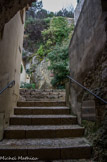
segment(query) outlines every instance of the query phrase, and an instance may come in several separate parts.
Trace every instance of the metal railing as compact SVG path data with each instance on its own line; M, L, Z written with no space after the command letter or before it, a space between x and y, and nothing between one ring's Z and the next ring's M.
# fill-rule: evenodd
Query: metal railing
M85 87L81 84L72 78L73 77L67 76L68 78L78 85L82 88L84 89L94 96L98 99L102 101L103 103L107 104L107 101L106 101L100 97L98 96L87 88Z
M8 88L12 88L15 84L15 80L14 80L10 82L6 87L1 90L0 89L0 94L1 94Z

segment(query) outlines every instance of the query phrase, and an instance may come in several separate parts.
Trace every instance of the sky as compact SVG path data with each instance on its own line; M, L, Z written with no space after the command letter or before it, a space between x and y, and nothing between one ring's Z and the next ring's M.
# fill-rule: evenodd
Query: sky
M63 8L65 8L72 5L75 9L77 2L77 0L42 0L43 4L43 8L49 11L57 12L58 11L62 9Z

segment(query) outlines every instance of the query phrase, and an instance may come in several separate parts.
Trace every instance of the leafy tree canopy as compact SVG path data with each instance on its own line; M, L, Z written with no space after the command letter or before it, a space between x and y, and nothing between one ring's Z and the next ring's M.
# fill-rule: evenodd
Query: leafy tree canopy
M56 14L56 16L60 16L65 17L74 18L74 10L72 6L71 5L68 9L64 8L61 9L63 10L58 11Z

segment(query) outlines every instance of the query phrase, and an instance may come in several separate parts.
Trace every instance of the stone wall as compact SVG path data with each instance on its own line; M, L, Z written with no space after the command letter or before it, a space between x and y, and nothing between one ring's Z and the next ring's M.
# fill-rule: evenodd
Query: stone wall
M9 1L5 0L0 0L0 33L4 28L5 23L9 22L9 21L13 16L14 18L14 16L18 11L23 9L23 8L29 4L30 4L35 1L37 0L7 0Z
M71 38L69 57L70 55L70 75L76 80L94 92L101 96L105 98L105 90L106 84L105 80L107 80L107 61L106 57L107 55L106 38L105 23L106 13L102 11L101 0L94 0L92 1L89 0L85 1L79 18L77 23L75 29L72 39ZM87 97L87 95L85 91L73 83L71 84L70 93L70 102L72 109L73 113L78 115L78 119L80 119L81 115L81 108L82 100L95 99L90 96Z
M49 101L52 102L50 101L54 102L53 101L57 102L61 101L65 101L65 90L61 90L53 89L55 90L51 89L41 89L43 90L36 89L34 90L30 89L32 90L28 89L30 90L26 89L20 89L20 96L19 101L41 101L41 102L45 101Z
M34 77L34 81L36 85L36 88L39 89L52 89L51 80L54 78L52 77L51 76L51 72L52 71L48 70L49 65L50 67L50 62L46 60L48 59L44 58L38 65L37 63L37 67L35 69Z
M10 116L13 112L13 109L17 102L18 98L19 91L20 77L20 70L21 64L22 50L23 38L24 28L25 12L23 9L23 15L22 13L21 15L22 11L20 11L6 24L5 25L0 42L0 89L4 88L10 81L15 80L15 86L12 88L7 89L5 92L0 95L0 139L2 138L3 132L4 127L8 125Z

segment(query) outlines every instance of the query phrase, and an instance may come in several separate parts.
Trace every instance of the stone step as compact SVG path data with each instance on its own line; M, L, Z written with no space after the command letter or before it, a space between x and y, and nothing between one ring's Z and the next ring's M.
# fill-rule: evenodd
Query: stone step
M37 159L35 158L38 158L40 160L51 160L76 159L88 159L91 157L92 153L92 148L89 143L85 138L73 138L75 139L67 138L60 138L56 139L26 139L20 140L10 139L5 139L1 142L0 143L0 156L5 156L9 157L11 154L11 157L15 157L17 159L15 160L20 160L21 156L26 157L32 157L36 159L35 162Z
M57 101L55 102L61 101L65 101L65 96L63 95L57 94L51 95L53 94L44 94L40 93L42 94L37 94L33 95L32 93L32 95L26 94L27 95L22 95L21 94L22 98L20 96L20 101L42 101L40 100L45 101Z
M29 94L38 93L65 93L65 90L60 90L62 89L58 90L60 89L20 89L20 94L27 94L31 93Z
M14 114L17 115L44 115L42 114L47 115L45 114L49 115L47 114L54 114L52 115L57 114L65 114L65 115L70 113L70 109L66 107L18 107L14 108Z
M59 125L61 126L57 125L59 126L54 125L56 126L46 125L48 126L45 125L41 126L9 126L9 127L5 129L4 134L4 138L9 139L21 139L38 138L58 138L75 137L82 137L84 134L84 128L78 125Z
M65 91L53 90L55 91L51 90L45 90L47 91L43 90L20 90L20 96L19 100L22 101L42 101L40 100L45 101L65 101Z
M48 101L40 101L42 102L38 101L35 102L31 101L24 101L26 102L22 101L19 101L17 104L18 107L37 107L35 106L39 107L37 106L42 107L51 107L51 106L55 107L56 105L56 107L61 106L66 106L66 102L64 101L57 101L59 102L53 101L54 102L50 101L52 102Z
M14 116L10 117L10 125L58 125L77 124L77 117L70 115L12 115Z
M65 93L34 93L32 94L21 94L21 96L26 97L37 98L35 97L40 98L38 97L43 98L48 98L46 97L50 98L52 98L56 97L54 98L59 97L57 98L63 97L61 98L65 97Z
M45 102L43 101L50 102L57 102L62 101L60 102L65 102L65 99L61 98L56 97L58 98L41 98L37 97L39 98L28 97L24 97L24 99L19 100L21 101L25 101L29 102L27 101L36 102L34 101L39 102Z
M65 95L65 92L41 92L33 91L29 91L25 93L23 92L19 94L23 96L30 95L43 95L43 96L46 95ZM41 97L42 97L42 96L41 96Z

